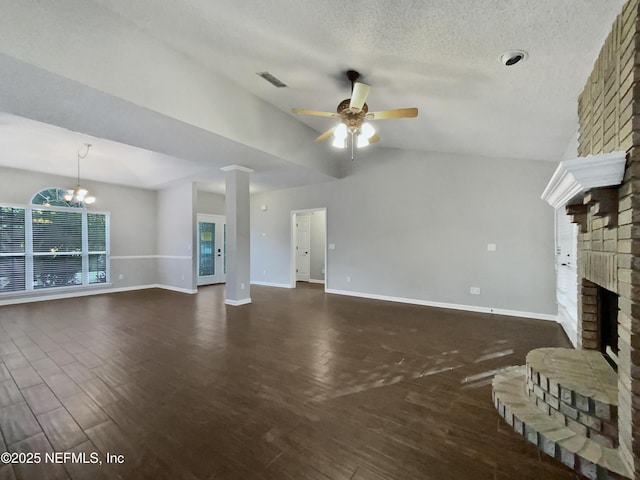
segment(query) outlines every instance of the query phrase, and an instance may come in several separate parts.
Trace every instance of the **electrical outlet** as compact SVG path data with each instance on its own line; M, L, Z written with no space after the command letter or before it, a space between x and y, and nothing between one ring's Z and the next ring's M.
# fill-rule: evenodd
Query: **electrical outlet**
M352 277L348 276L346 278L347 283L350 283L351 282L351 278Z
M245 283L241 283L240 287L241 285L241 290L244 290L245 288Z
M496 251L497 247L498 246L494 243L489 243L487 246L487 250L490 251Z
M123 274L119 274L118 277L119 280L123 280L124 279L124 275Z
M479 295L480 295L481 291L479 287L470 287L470 294Z
M267 270L265 270L267 269L263 270L263 277L266 277L267 275Z

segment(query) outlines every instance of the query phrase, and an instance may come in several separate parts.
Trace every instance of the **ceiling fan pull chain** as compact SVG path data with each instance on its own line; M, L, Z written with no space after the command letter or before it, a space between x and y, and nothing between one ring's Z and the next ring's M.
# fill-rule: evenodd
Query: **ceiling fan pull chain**
M354 161L354 135L352 131L351 134L351 160Z

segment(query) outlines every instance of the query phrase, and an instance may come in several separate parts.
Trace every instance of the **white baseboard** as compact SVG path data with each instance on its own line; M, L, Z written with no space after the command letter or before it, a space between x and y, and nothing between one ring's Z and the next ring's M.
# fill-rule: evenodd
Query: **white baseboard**
M407 298L332 289L325 289L326 293L386 301L419 305L475 312L537 319L558 322L566 329L564 323L560 322L558 316L537 313L502 309L436 302ZM0 300L0 306L61 299L103 294L115 293L155 288L165 289L187 294L196 294L197 290L158 284L148 284L135 286L111 288L99 288L77 291L70 291L56 294L36 296L27 295L4 300ZM251 284L284 288L292 288L289 284L262 282L251 282ZM238 306L251 303L251 298L239 300L226 300L225 305ZM577 335L573 332L566 331L572 342Z
M110 256L109 258L112 260L126 260L149 259L173 259L186 260L190 260L193 258L190 256L185 256L163 255L134 255L132 256Z
M235 306L239 306L251 303L251 298L247 298L239 300L234 300L226 299L225 302L226 305Z
M271 282L251 281L250 283L253 285L266 286L282 288L290 288L288 289L294 288L289 284L275 283Z
M311 283L320 284L325 284L325 282L324 280L312 279L311 279L307 282Z
M39 295L37 294L26 294L22 296L4 300L0 300L0 306L54 300L79 297L106 294L157 288L174 291L182 293L193 294L197 293L197 290L193 290L158 284L141 285L124 287L110 288L93 288L86 290L69 291L60 293Z
M435 302L423 300L366 293L331 289L325 289L326 293L387 301L411 304L434 307L467 311L528 318L558 322L557 316L553 315L530 312L519 311L495 308Z
M195 294L199 291L196 289L190 289L179 287L172 286L168 285L158 284L153 287L177 292L182 293L191 294Z
M31 292L22 294L20 296L4 300L0 300L0 306L36 302L69 298L102 294L112 292L116 289L93 288L89 290L70 291L45 295Z

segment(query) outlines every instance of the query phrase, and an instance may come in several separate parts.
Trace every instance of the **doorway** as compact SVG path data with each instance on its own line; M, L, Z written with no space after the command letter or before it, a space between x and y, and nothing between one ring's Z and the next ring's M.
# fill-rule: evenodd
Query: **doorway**
M219 215L197 214L197 225L198 238L197 247L197 263L198 267L197 284L199 286L226 282L226 224L225 217Z
M324 284L326 291L327 285L327 215L326 208L316 208L318 209L297 210L291 212L291 243L292 247L291 256L291 288L296 288L296 281Z

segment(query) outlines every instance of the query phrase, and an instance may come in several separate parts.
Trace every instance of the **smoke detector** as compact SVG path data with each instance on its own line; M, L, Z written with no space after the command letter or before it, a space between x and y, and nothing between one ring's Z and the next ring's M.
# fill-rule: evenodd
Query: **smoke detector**
M500 57L500 60L502 64L509 67L517 64L529 58L527 52L520 50L512 50L503 53Z

